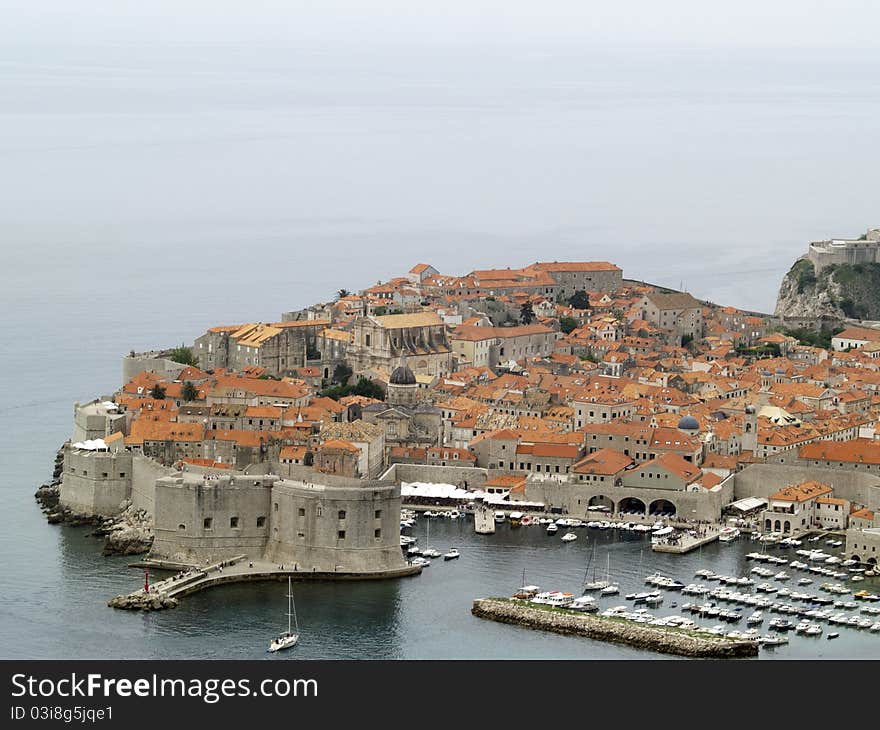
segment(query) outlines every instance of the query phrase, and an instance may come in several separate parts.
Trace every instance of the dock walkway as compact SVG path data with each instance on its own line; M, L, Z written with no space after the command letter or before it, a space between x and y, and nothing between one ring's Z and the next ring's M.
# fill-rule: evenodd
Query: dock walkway
M283 580L289 576L296 581L359 580L372 580L404 577L421 574L421 566L411 564L395 570L369 572L356 572L301 570L295 565L281 565L263 560L251 560L244 556L239 556L202 567L192 566L167 578L152 584L148 593L142 588L131 593L117 596L108 602L110 607L134 610L158 610L175 606L181 597L218 585L251 581ZM153 567L162 568L165 564L153 560Z
M673 543L665 542L656 542L652 541L652 551L677 554L684 554L699 548L704 545L717 541L719 537L720 531L711 529L705 535L700 537L693 537L685 533L680 533L680 539Z

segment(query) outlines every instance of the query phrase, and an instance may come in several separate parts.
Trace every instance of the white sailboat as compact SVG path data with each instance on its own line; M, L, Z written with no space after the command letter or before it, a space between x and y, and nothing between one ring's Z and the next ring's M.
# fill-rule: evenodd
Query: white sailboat
M609 595L615 595L619 593L619 587L616 583L612 583L610 579L610 551L607 555L606 581L606 586L600 590L600 595L606 596Z
M430 545L429 531L430 521L426 521L426 547L422 551L422 556L426 558L438 558L442 555L439 551L432 547Z
M583 587L584 592L598 591L605 588L610 584L606 581L596 579L596 571L594 559L595 557L595 541L590 555L590 559L585 572ZM593 564L593 572L591 581L587 581L587 571L589 570L590 564Z
M275 652L292 647L297 643L299 638L298 623L296 618L295 609L292 592L291 578L288 576L288 610L287 614L288 618L288 630L271 640L268 650L270 652ZM291 619L293 619L293 625L291 625Z

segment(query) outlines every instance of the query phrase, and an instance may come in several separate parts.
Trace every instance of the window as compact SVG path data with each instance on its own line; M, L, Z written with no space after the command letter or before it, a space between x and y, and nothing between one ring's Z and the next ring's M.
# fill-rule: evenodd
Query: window
M371 335L366 333L365 338L365 344L368 348L371 344Z
M305 516L305 509L303 508L299 508L298 511L298 516L303 517Z
M342 520L346 518L346 511L344 510L339 510L338 513L338 519Z
M208 517L203 519L203 525L204 529L212 529L212 518Z
M186 530L186 526L184 523L180 523L178 526L178 530L180 531L184 531Z
M273 508L276 513L278 512L278 503L274 503L274 507Z
M382 511L380 510L375 510L374 514L374 518L376 519L380 519L382 514Z
M259 529L259 527L264 527L265 525L266 517L264 516L258 516L256 520L256 525Z
M108 473L107 472L103 472L102 475L103 478L107 478L108 477Z
M239 526L239 518L236 516L234 516L230 518L230 528L238 528Z
M345 539L346 534L345 530L339 530L338 533L338 539L343 540Z
M126 473L124 472L120 472L119 475L120 478L124 478L126 475Z
M381 529L375 529L374 532L374 538L381 538Z
M305 538L305 533L303 532L298 532L297 535L298 538L304 540Z

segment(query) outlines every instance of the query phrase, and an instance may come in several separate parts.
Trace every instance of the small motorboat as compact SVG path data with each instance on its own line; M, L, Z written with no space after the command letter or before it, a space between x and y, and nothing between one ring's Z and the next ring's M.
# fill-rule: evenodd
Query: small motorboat
M837 632L831 632L827 635L827 639L830 640L835 639L839 637L839 633Z
M577 540L577 536L575 533L569 532L568 531L561 539L565 542L571 542Z
M558 531L558 527L555 523L551 523L547 525L546 530L547 534L550 535L554 534Z
M447 561L457 559L460 557L460 553L457 549L453 548L446 552L443 556L444 560Z

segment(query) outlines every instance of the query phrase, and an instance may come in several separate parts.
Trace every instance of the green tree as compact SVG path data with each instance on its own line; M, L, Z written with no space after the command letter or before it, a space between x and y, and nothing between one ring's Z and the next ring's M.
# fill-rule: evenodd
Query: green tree
M530 323L535 320L535 316L532 304L530 302L526 302L521 306L520 313L520 321L525 325L531 324Z
M153 386L153 387L149 392L150 397L154 399L160 400L165 399L166 395L166 388L158 383Z
M559 321L561 331L566 334L570 333L572 331L577 328L578 324L577 320L571 317L562 317Z
M589 297L585 291L582 290L577 292L568 299L568 303L573 309L584 310L590 309Z
M351 395L356 395L373 398L380 400L384 400L385 396L385 392L381 385L362 376L351 390Z
M198 388L190 381L185 381L185 382L182 388L182 398L188 402L197 400L199 396Z
M374 316L383 316L385 315L387 310L385 306L379 306L374 309Z
M345 363L338 363L334 369L333 374L333 381L336 383L345 385L353 374L353 370Z
M345 384L337 385L321 391L320 395L338 400L349 395L356 395L373 398L380 400L384 400L385 396L385 391L380 385L362 376L354 386Z
M191 349L182 343L180 346L171 350L168 356L172 361L189 366L197 366L197 360Z

